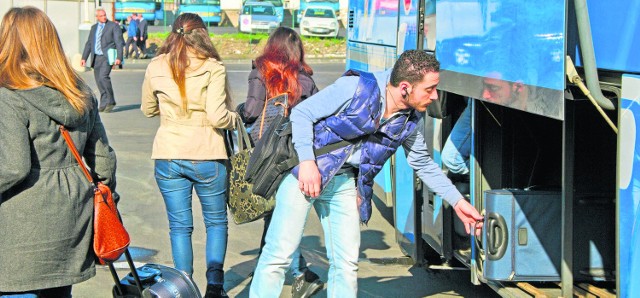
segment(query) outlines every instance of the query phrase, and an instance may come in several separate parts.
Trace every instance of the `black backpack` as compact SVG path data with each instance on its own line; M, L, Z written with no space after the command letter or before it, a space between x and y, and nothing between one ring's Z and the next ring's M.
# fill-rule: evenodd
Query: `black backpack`
M256 145L248 163L245 180L253 184L253 193L265 197L271 197L278 188L280 183L293 167L300 163L292 141L292 126L289 118L279 114L271 123ZM342 141L314 150L315 156L319 156L351 144L349 141Z

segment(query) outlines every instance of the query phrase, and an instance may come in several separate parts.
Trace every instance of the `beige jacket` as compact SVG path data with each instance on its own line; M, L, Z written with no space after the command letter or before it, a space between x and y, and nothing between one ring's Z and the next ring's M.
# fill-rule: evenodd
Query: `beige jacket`
M168 61L168 56L163 54L153 59L147 68L142 89L141 109L145 116L150 117L160 115L161 123L154 140L152 155L151 159L172 159L205 160L228 159L222 135L222 129L233 129L236 122L237 113L230 111L225 101L227 95L225 90L226 74L225 68L221 62L214 59L201 60L189 55L191 65L186 72L186 97L188 101L186 113L182 108L182 102L177 84L173 80Z

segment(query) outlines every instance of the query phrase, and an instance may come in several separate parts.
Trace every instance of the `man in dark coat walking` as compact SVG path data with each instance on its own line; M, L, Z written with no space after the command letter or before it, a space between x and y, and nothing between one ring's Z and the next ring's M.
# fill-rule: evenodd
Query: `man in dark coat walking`
M81 65L85 66L90 53L93 55L91 65L94 69L94 76L100 92L99 112L111 112L116 104L110 77L110 73L112 68L108 58L108 53L110 49L116 49L117 56L113 64L118 65L121 63L123 55L123 42L121 28L116 24L107 20L106 13L103 8L97 8L96 13L97 23L92 26L91 30L82 55Z
M138 28L138 50L139 48L141 54L141 58L143 59L147 57L146 50L146 44L148 36L148 31L147 33L148 25L147 20L141 15L143 14L139 14L138 17L139 21Z

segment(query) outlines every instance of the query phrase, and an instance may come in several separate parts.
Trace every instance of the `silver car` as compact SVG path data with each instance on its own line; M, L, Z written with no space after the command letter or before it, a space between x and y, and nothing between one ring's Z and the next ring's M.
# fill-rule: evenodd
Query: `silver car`
M314 6L310 6L303 13L300 25L300 31L301 35L306 36L337 37L339 29L339 22L333 9L329 7Z
M239 31L249 33L262 32L266 32L268 33L274 31L280 24L274 5L267 1L263 2L246 2L243 7L239 19Z

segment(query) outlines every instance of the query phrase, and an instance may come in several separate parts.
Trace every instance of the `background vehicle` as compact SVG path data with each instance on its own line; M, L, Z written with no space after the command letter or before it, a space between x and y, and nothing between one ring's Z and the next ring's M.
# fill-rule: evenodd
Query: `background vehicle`
M465 266L470 268L470 282L488 284L504 297L557 296L569 297L587 292L600 296L639 297L640 287L629 285L640 276L640 199L640 163L638 158L640 147L640 59L634 52L640 45L638 17L640 1L615 0L606 2L575 0L537 2L535 10L531 2L508 0L439 0L401 1L382 0L362 1L350 0L349 5L349 24L347 32L347 68L375 71L390 68L400 53L408 49L424 49L434 53L441 62L440 103L431 105L425 120L425 135L434 160L441 162L441 149L468 97L472 108L470 174L467 178L468 199L485 214L485 227L479 240L465 235L450 206L424 188L407 164L401 148L376 179L378 197L394 209L397 241L405 253L418 263L443 266ZM577 74L586 80L601 113L576 85L577 80L566 80L571 60L577 63ZM514 205L507 211L499 209L508 203L498 203L504 188L516 194L507 196ZM466 181L457 180L462 189ZM526 199L537 195L539 200Z
M122 22L129 16L133 13L143 14L141 15L151 24L157 24L162 19L161 15L157 15L155 11L161 11L162 7L162 3L158 2L154 0L117 0L115 3L115 20Z
M332 8L319 6L309 6L305 11L300 24L300 35L306 36L337 37L339 27L338 20L334 11Z
M340 7L339 0L300 0L299 4L299 8L296 14L296 24L300 24L303 13L307 7L312 6L318 6L329 7L333 9L337 18L340 14Z
M216 26L220 23L221 19L221 11L220 0L180 0L180 5L178 10L179 14L186 13L194 13L199 15L208 25L212 25Z
M281 25L278 18L275 7L269 2L265 1L263 2L246 2L243 7L239 19L239 25L238 27L240 32L252 33L259 32L271 32Z
M282 23L284 19L284 9L282 0L252 0L248 2L259 2L257 3L264 2L270 3L274 6L276 14L278 18L278 23ZM243 0L243 6L247 1L248 0Z

